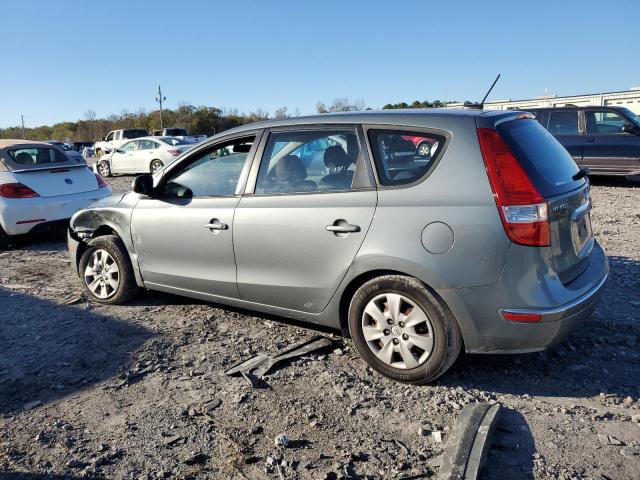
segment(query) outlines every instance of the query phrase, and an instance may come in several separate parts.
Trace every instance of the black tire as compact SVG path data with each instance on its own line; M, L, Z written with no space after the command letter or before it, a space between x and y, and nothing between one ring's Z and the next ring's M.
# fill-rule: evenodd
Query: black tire
M136 282L131 262L127 251L122 241L119 237L112 235L107 235L95 238L91 240L82 255L79 264L79 273L83 287L89 298L94 301L105 304L121 304L126 302L138 294L140 290ZM85 277L84 273L93 254L98 248L107 251L113 258L118 266L119 274L119 284L115 292L107 298L101 298L94 294L88 286Z
M3 250L7 248L10 244L10 235L7 234L2 227L1 225L0 228L0 250Z
M154 159L150 164L150 173L152 174L156 171L164 166L164 163L161 161L157 159Z
M99 174L104 177L110 177L111 175L111 171L109 162L105 161L98 161L97 168Z
M462 338L458 325L449 311L425 286L422 282L412 277L397 275L385 275L368 281L356 291L349 306L348 317L349 330L353 341L362 358L375 370L384 376L403 383L419 384L431 382L447 371L452 366L459 355L462 347ZM398 293L409 299L422 308L431 323L433 334L433 346L431 353L423 363L415 368L408 369L396 368L380 360L369 347L362 331L362 320L365 308L372 299L384 293Z

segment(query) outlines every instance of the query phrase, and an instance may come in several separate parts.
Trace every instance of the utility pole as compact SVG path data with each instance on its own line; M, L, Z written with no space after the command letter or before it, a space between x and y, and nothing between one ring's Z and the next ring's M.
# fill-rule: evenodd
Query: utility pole
M22 132L22 139L25 139L25 134L24 119L24 115L21 114L21 118Z
M163 97L162 94L161 90L161 86L159 84L158 91L158 97L157 95L156 100L159 104L160 114L160 125L161 131L163 128L162 107L162 103L166 100L166 97Z

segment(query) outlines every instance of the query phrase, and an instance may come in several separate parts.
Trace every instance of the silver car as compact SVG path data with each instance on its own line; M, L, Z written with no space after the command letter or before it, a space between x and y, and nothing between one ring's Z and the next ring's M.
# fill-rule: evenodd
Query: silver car
M334 327L350 335L361 356L379 373L402 382L421 383L436 379L452 365L462 348L471 353L515 353L542 350L560 341L589 316L608 273L608 259L591 234L589 184L568 153L530 114L513 111L449 110L398 110L283 119L252 124L224 132L193 148L159 173L136 177L131 194L116 195L77 213L70 222L69 251L88 295L99 303L125 303L142 288L173 293Z

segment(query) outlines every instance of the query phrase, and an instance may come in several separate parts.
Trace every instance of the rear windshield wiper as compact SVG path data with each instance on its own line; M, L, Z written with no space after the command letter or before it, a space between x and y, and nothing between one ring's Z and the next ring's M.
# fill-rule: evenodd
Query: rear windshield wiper
M590 173L590 169L586 167L585 168L581 168L575 175L573 175L572 179L576 181L586 177Z

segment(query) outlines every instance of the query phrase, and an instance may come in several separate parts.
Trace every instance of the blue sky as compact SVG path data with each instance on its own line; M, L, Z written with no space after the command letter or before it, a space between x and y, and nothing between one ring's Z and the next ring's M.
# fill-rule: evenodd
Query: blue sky
M312 113L318 100L329 103L336 97L362 98L372 109L404 100L479 100L498 72L503 75L490 98L526 98L546 93L562 95L627 89L640 84L640 1L455 1L441 2L415 1L302 0L164 1L116 1L27 0L2 2L1 15L0 128L19 124L22 113L28 126L82 118L86 110L94 110L99 117L123 111L154 110L157 85L161 83L170 109L184 103L232 108L247 112L259 109L272 111L286 105L290 112Z

